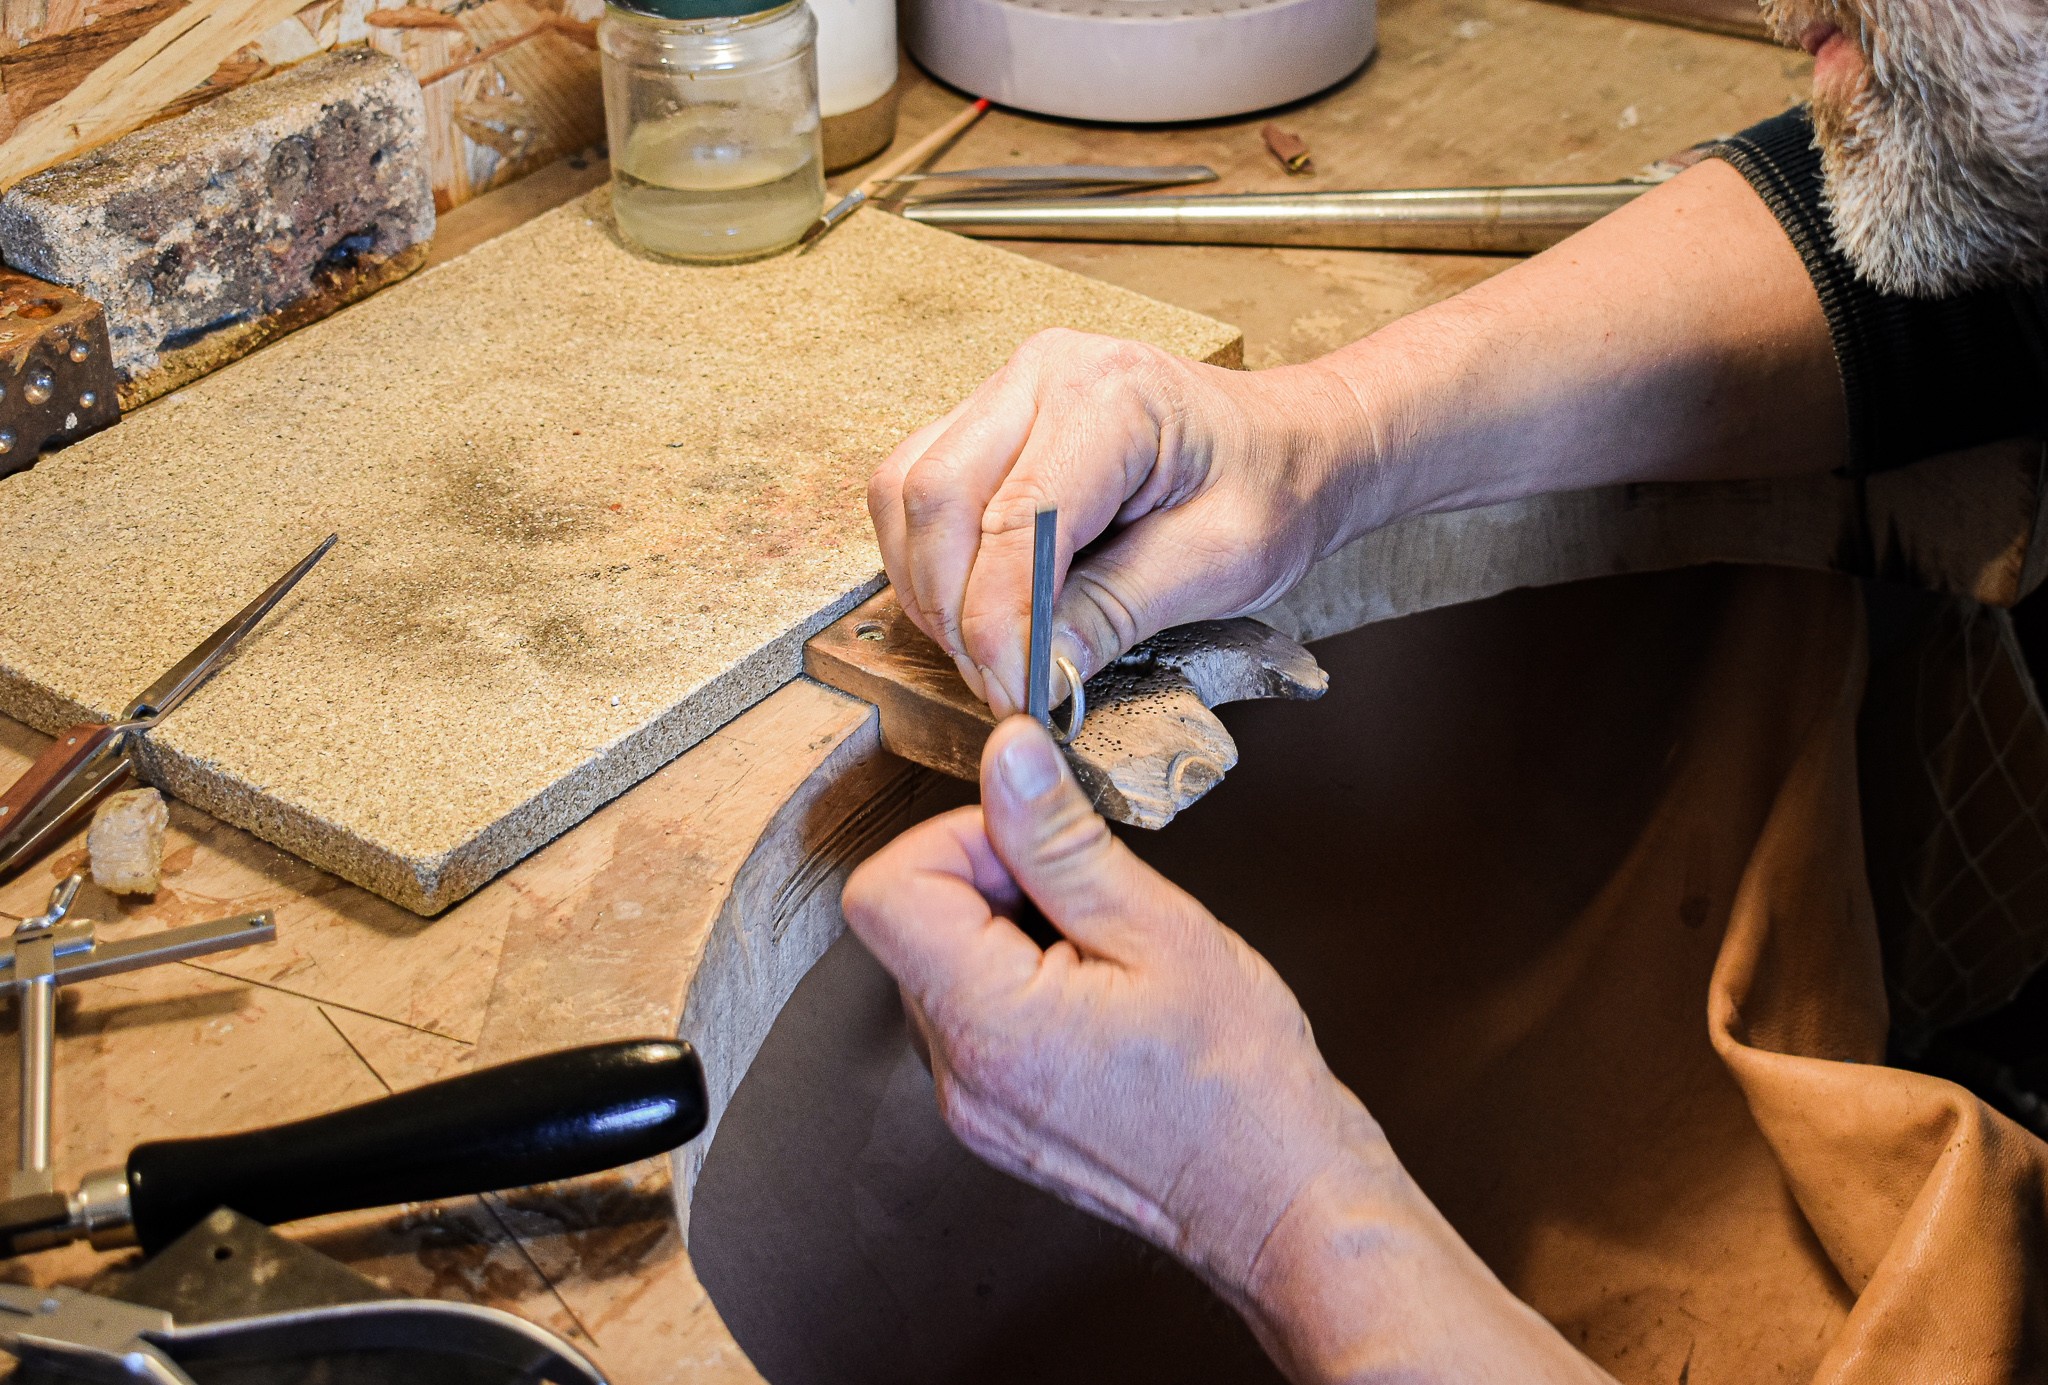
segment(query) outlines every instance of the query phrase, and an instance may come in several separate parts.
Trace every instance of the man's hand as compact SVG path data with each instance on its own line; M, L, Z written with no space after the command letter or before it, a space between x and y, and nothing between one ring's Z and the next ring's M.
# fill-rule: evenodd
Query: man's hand
M1334 378L1308 367L1253 375L1192 363L1137 343L1055 330L1034 337L968 400L900 445L870 481L869 506L889 575L907 614L954 657L967 683L1001 715L1023 707L1034 511L1043 503L1060 506L1060 593L1055 612L1055 652L1073 659L1085 679L1151 633L1189 621L1248 613L1276 599L1330 546L1342 508L1324 495L1360 417L1354 399ZM1107 541L1077 557L1076 550L1107 535Z
M1758 477L1830 470L1846 460L1846 415L1828 327L1802 261L1768 209L1732 167L1709 159L1535 258L1310 364L1245 374L1186 362L1149 346L1068 332L1041 333L959 407L902 443L872 478L868 500L888 573L908 615L952 655L969 685L1001 715L1022 707L1034 510L1055 503L1062 513L1054 645L1088 677L1139 640L1178 623L1250 613L1280 597L1319 556L1402 516L1624 482Z
M897 980L930 1060L943 1116L965 1145L996 1166L1143 1236L1187 1261L1244 1314L1280 1364L1298 1380L1598 1381L1608 1379L1499 1285L1402 1170L1374 1119L1326 1067L1295 998L1266 962L1190 897L1134 857L1094 813L1044 730L1020 716L997 727L983 756L983 805L937 818L908 832L855 871L843 897L848 922ZM1010 921L1028 894L1066 939L1043 952Z
M1094 812L1045 732L1017 717L998 728L984 757L984 807L954 812L912 830L859 868L845 890L847 922L898 980L928 1051L943 1114L959 1138L986 1161L1173 1251L1223 1286L1245 1285L1260 1248L1299 1188L1354 1147L1384 1148L1376 1124L1326 1068L1293 995L1265 961L1187 895L1134 857ZM1012 924L1022 887L1068 939L1043 952Z

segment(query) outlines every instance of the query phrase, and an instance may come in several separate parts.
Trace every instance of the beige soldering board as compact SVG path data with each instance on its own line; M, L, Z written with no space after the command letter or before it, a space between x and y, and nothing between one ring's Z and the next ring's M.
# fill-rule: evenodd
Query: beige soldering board
M960 399L1037 329L1064 326L1136 337L1190 357L1235 362L1239 334L1214 320L880 213L856 217L809 255L716 269L652 263L617 244L601 190L267 348L0 483L0 710L43 728L108 717L331 530L340 544L207 687L146 739L145 775L177 796L419 913L439 911L569 827L799 672L803 639L879 588L879 562L863 504L866 477L895 442Z

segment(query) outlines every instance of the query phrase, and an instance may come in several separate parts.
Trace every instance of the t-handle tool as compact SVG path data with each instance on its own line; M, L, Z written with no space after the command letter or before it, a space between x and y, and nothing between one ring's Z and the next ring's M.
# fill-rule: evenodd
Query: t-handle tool
M0 981L12 987L19 1005L21 1059L19 1160L9 1184L7 1209L23 1202L42 1205L41 1216L69 1215L68 1200L54 1193L50 1162L56 990L59 986L270 941L276 936L270 913L249 914L161 931L118 941L99 940L93 922L68 918L83 877L73 874L56 887L43 914L20 921L0 951Z
M585 1355L553 1334L511 1314L481 1306L431 1300L387 1300L332 1305L182 1326L166 1311L61 1287L43 1288L0 1284L0 1347L27 1364L45 1365L83 1379L121 1385L197 1385L184 1366L196 1362L252 1362L346 1351L401 1350L462 1357L505 1368L517 1381L551 1381L556 1385L607 1385L604 1377Z
M235 648L336 543L337 536L331 534L284 575L134 699L113 723L84 723L59 732L55 741L0 798L0 876L59 838L85 807L127 772L131 739L146 733L203 685L220 667Z
M85 1238L101 1249L136 1243L154 1253L223 1205L266 1225L334 1212L492 1191L581 1176L673 1150L702 1131L709 1110L701 1063L689 1044L658 1039L590 1045L491 1067L287 1125L218 1136L144 1143L132 1149L124 1167L89 1174L76 1194L0 1203L0 1255L13 1255Z

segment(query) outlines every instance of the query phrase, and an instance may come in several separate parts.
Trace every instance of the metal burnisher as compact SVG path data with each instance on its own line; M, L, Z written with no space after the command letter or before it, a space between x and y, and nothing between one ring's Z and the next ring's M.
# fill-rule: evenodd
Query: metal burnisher
M1043 507L1035 513L1027 682L1027 714L1046 728L1058 745L1066 746L1079 734L1086 715L1086 688L1076 666L1065 655L1054 656L1052 649L1058 512L1056 507ZM1057 726L1052 719L1051 671L1057 665L1069 689L1069 710L1065 727Z

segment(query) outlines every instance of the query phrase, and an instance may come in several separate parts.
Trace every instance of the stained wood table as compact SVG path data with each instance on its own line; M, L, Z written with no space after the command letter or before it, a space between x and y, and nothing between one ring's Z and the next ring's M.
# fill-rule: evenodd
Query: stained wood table
M153 900L121 902L88 888L79 907L118 935L260 908L277 913L273 945L64 989L58 1016L56 1163L61 1183L122 1158L133 1142L286 1121L488 1063L600 1038L679 1033L699 1044L720 1110L795 984L841 928L836 895L852 863L959 791L883 753L872 708L799 678L461 904L432 921L414 916L181 805L174 805L164 887ZM1136 132L992 113L947 156L952 166L1008 162L1211 162L1228 191L1620 178L1668 152L1773 114L1802 97L1810 64L1767 45L1516 0L1382 0L1382 51L1359 77L1278 117L1311 144L1317 177L1291 180L1259 144L1259 119ZM758 1379L697 1282L686 1249L688 1193L714 1129L683 1154L568 1185L306 1222L290 1232L402 1291L508 1306L581 1342L620 1383ZM1499 270L1498 258L1299 250L1040 244L1015 249L1241 325L1253 368L1307 359ZM1534 512L1490 521L1492 537L1534 565L1475 577L1428 554L1467 531L1429 529L1381 547L1299 599L1288 618L1305 635L1528 581L1587 574L1560 565L1557 516ZM603 178L601 160L574 159L446 216L435 254L444 257ZM2012 542L1936 555L1952 584L1997 592L2025 581L2036 497L2016 482L1993 503ZM9 1279L94 1285L121 1260L73 1246L0 1267ZM0 887L0 913L38 913L53 882L84 862L78 841ZM912 73L905 81L901 141L957 110L959 97ZM0 723L0 775L14 775L46 742L24 726ZM1654 529L1601 570L1670 565ZM1754 490L1729 492L1722 510L1754 517L1766 508ZM1597 528L1619 505L1595 499L1566 514ZM0 1063L0 1111L14 1112L14 1063ZM1840 497L1822 488L1809 501L1824 520ZM1359 591L1405 590L1361 607Z

